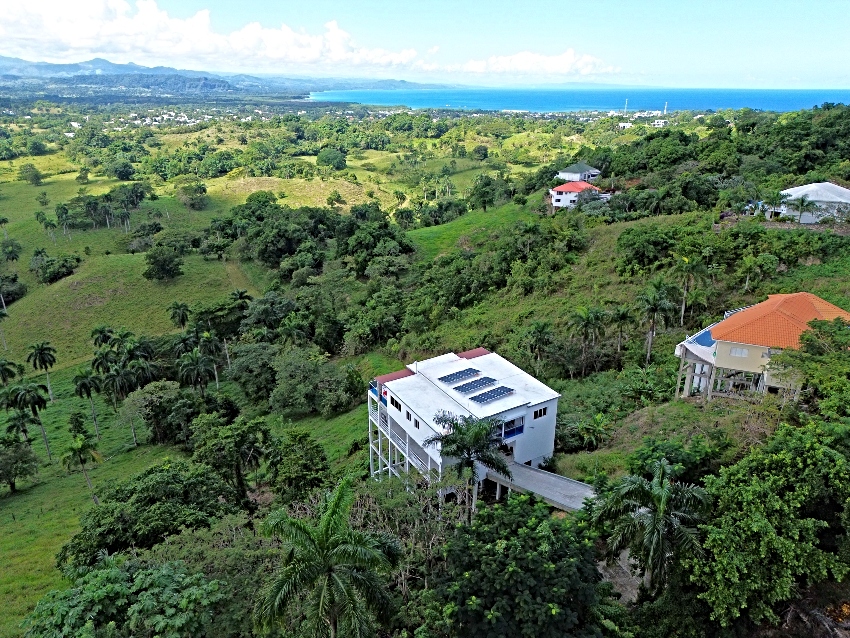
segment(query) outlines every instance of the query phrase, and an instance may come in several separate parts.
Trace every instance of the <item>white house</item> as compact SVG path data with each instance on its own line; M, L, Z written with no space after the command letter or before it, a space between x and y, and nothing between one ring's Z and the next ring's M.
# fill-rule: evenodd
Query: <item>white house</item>
M568 182L590 182L601 174L601 171L583 162L578 162L560 171L556 174L556 178Z
M657 128L661 128L665 127L669 125L669 121L665 119L656 119L652 124L653 127Z
M620 130L626 130L631 128L635 125L634 124L630 122L622 122L617 124Z
M429 479L440 477L455 461L442 455L438 445L426 445L426 439L445 432L434 419L440 413L481 418L495 417L502 422L503 451L516 463L536 467L554 452L555 426L559 394L502 357L483 348L466 352L449 353L409 365L401 371L377 377L371 382L368 392L370 469L373 476L400 474L414 468Z
M600 189L584 181L572 181L555 187L549 190L551 205L555 208L573 207L577 204L579 194L585 191L590 190L600 194L600 199L608 199L610 196L606 194L601 194Z
M829 182L819 182L784 190L780 192L787 198L785 202L779 209L780 215L798 216L800 223L816 223L823 217L831 217L842 211L845 219L850 215L850 189L845 188ZM804 196L816 204L818 210L800 215L789 201L799 199Z

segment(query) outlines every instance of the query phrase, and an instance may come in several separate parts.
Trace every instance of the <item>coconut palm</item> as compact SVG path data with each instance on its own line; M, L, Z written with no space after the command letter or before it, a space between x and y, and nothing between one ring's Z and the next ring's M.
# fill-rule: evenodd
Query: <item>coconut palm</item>
M217 392L219 389L219 380L217 370L217 358L220 357L222 350L221 344L214 334L208 331L206 331L201 334L198 344L198 348L201 354L209 359L212 363L215 382Z
M181 382L192 386L200 395L203 398L205 394L205 388L214 374L214 367L210 358L202 354L197 346L191 351L181 355L178 361L178 375Z
M94 463L99 463L103 461L103 457L91 440L82 434L76 434L61 458L61 463L69 472L75 467L79 465L84 475L95 505L99 505L99 501L94 492L92 484L85 465L90 461Z
M582 362L581 373L584 377L586 368L587 356L587 349L589 344L595 344L596 340L600 338L604 335L605 327L605 314L603 310L599 308L588 308L583 306L579 306L575 308L568 321L568 327L573 336L577 336L581 339L582 355Z
M175 326L185 332L186 326L188 323L190 313L189 306L185 303L176 301L171 303L168 308L170 319Z
M100 348L109 344L114 335L114 329L104 325L99 325L92 330L91 337L95 347Z
M764 200L765 204L769 206L772 212L771 219L776 216L777 210L788 198L788 195L784 194L781 191L775 190L767 193Z
M315 637L363 638L375 635L374 617L385 617L391 602L382 575L391 569L401 552L397 542L389 536L356 530L351 527L349 520L354 497L351 480L346 478L322 503L318 521L314 525L303 519L290 517L285 510L278 510L269 515L262 528L265 534L280 539L282 546L282 564L264 591L256 612L257 623L268 631L277 625L285 627L290 603L297 601L306 621L308 634Z
M688 295L689 291L695 286L697 282L707 276L707 270L705 264L699 259L695 257L676 256L672 271L678 276L682 283L682 300L680 312L680 326L684 326L684 319Z
M445 412L439 412L434 419L435 424L441 432L423 441L425 446L439 446L443 457L448 457L456 461L454 467L459 477L468 471L469 477L467 488L473 491L473 507L477 495L478 473L478 465L511 479L512 475L506 458L499 450L502 440L503 421L493 418L479 419L473 416L458 416Z
M654 278L649 284L645 290L638 295L637 299L639 311L644 321L648 324L646 364L650 363L652 346L657 325L664 324L675 310L675 304L670 297L668 284L659 278Z
M13 387L10 391L10 397L12 406L21 410L30 410L34 421L36 421L40 427L49 461L53 461L45 428L39 417L39 412L46 407L47 401L44 395L48 390L45 385L23 380L19 384Z
M672 467L664 458L651 464L652 480L636 475L624 476L609 495L598 498L593 517L595 524L601 528L608 524L614 525L606 547L609 559L616 558L626 547L643 570L651 593L658 593L666 582L673 558L679 551L700 555L701 549L698 539L697 525L701 520L701 513L708 503L707 493L698 486L676 482L671 476Z
M22 367L18 364L9 360L0 358L0 380L3 386L8 386L9 381L13 380L16 376L20 376L23 372Z
M102 380L100 376L96 374L92 368L89 368L80 372L72 379L75 386L75 394L81 398L85 397L89 399L96 438L100 440L99 428L94 404L93 403L92 393L99 393L102 388Z
M40 369L45 372L48 392L49 397L52 403L54 400L49 375L49 370L56 362L56 349L48 342L40 342L30 346L26 361L31 364L36 371Z
M816 202L809 199L807 195L802 195L798 198L792 199L788 201L789 208L798 212L798 223L801 223L802 215L806 213L813 213L818 210L819 207Z

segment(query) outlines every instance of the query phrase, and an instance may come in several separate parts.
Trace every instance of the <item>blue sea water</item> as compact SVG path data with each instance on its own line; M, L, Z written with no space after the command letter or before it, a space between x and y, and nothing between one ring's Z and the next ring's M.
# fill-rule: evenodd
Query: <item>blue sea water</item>
M603 111L623 109L627 98L629 111L644 110L663 110L666 102L669 111L682 110L712 110L748 108L773 111L790 111L818 106L826 102L850 104L850 89L767 90L763 89L698 89L626 87L584 87L553 89L483 88L458 88L379 90L375 89L328 91L311 93L311 99L317 101L346 102L387 106L405 106L416 109L435 108L502 110L540 112Z

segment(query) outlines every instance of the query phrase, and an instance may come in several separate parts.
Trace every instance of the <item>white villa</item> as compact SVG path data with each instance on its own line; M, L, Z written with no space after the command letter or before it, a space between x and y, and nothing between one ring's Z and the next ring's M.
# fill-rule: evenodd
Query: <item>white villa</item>
M799 219L799 223L817 223L823 217L833 216L842 208L846 210L845 215L850 216L850 189L845 188L829 182L820 182L787 189L780 192L787 198L778 211L780 215L789 215L793 217L798 215L788 201L798 199L804 196L817 205L817 210L812 213L804 213Z
M566 182L590 182L600 175L601 171L583 162L578 162L560 171L556 174L556 178Z
M445 431L434 421L437 414L444 413L481 418L495 417L502 421L503 450L514 463L536 467L554 452L555 426L559 394L502 357L483 348L478 348L467 352L449 353L409 365L401 371L377 377L371 382L368 392L370 471L373 476L390 475L399 476L413 468L429 479L441 477L445 469L454 463L453 459L442 456L438 445L426 445L425 440Z
M611 194L602 193L599 188L583 181L573 181L564 183L549 190L550 202L552 207L557 208L573 207L577 204L579 195L584 191L591 190L599 195L600 199L609 199Z
M669 121L665 119L657 119L655 120L654 120L651 126L655 128L661 128L665 127L669 125Z
M787 348L799 348L801 335L810 328L807 323L815 319L830 320L837 318L850 322L850 313L810 293L800 293L770 295L767 300L755 305L726 312L723 320L707 327L676 345L675 354L681 359L677 384L677 396L685 397L701 393L708 401L715 396L737 397L746 392L775 393L786 390L798 390L795 379L781 378L768 367L771 357Z

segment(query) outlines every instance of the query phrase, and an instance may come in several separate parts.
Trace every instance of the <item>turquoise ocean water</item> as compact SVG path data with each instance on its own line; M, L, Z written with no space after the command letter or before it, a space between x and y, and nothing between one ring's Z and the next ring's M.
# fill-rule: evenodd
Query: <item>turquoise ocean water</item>
M789 111L819 106L826 102L850 104L850 89L763 90L759 89L675 89L632 87L594 88L540 89L470 88L324 91L311 94L311 99L319 101L349 102L373 105L405 106L417 109L426 108L477 109L541 112L597 111L622 110L628 99L628 111L645 110L663 110L666 102L668 110L715 110L747 107L760 110Z

